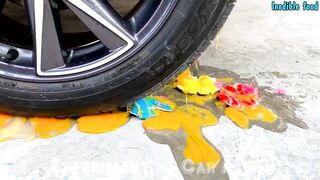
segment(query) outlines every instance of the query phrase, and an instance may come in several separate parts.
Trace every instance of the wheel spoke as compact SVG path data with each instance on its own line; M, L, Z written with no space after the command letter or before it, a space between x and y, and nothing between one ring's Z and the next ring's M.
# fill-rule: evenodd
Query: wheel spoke
M123 47L122 51L124 52L131 48L134 44L134 39L130 32L129 28L125 26L128 24L122 18L109 4L106 0L63 0L67 5L81 20L85 24L109 50L116 49L116 48Z
M62 54L59 40L52 12L51 6L49 0L26 0L27 8L28 6L29 16L33 32L34 46L35 55L36 63L36 71L38 75L46 75L45 71L63 66L65 65L64 60Z
M1 28L0 35L3 41L0 45L4 55L13 49L17 51L19 56L9 63L0 63L0 75L19 80L34 82L57 82L74 80L95 75L113 68L120 63L125 62L147 45L150 40L155 37L170 16L174 9L177 0L139 0L138 5L136 0L131 1L132 6L118 6L117 1L112 2L109 0L0 0L0 9L6 14L0 15ZM30 22L26 22L25 16L26 10ZM120 15L114 10L118 8L121 10ZM125 14L125 18L121 16Z
M145 1L139 1L139 7L138 9L130 19L130 23L134 30L137 32L146 24L149 19L153 14L154 10L158 7L161 2L160 0L156 1L149 0Z

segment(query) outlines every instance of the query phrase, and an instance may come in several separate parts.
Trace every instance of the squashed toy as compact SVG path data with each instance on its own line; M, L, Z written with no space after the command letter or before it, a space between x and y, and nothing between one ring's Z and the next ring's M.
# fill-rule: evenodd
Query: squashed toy
M198 94L203 95L207 95L216 93L220 88L219 87L220 84L219 83L218 84L216 79L209 76L200 76L199 78L195 76L194 77L188 68L187 70L180 75L178 77L175 83L175 86L183 92L183 93L193 95Z
M154 96L149 96L138 100L133 104L132 108L128 108L130 113L131 114L138 117L143 120L157 116L158 112L157 110L166 111L173 111L174 107L175 109L175 105L173 102L166 98L162 96L161 97L157 96L153 97Z
M225 103L229 106L234 107L240 109L242 109L247 106L255 106L260 98L258 90L252 85L248 84L244 84L236 83L238 84L231 85L227 85L223 88L221 90L218 94L217 96L218 100Z
M257 88L252 85L238 83L233 85L227 85L218 93L217 98L219 103L224 103L229 106L225 108L224 113L226 116L241 128L246 129L250 127L250 121L261 121L267 123L273 123L277 120L277 116L270 110L261 105L258 104L261 99ZM222 107L221 104L219 104L219 107ZM218 106L217 101L216 104Z

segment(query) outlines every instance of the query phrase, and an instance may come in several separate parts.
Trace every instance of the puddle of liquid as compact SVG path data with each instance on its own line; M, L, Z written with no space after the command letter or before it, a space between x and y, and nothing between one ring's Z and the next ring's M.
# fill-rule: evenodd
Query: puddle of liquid
M36 132L37 137L42 138L49 138L53 137L66 133L72 126L72 120L70 119L65 119L45 118L40 118L34 117L36 118L30 118L29 120L31 124L34 128L35 134Z
M256 105L258 106L250 107L246 107L243 111L248 119L253 121L257 121L260 120L267 123L274 123L277 119L277 115L272 111L261 105Z
M66 133L72 126L72 119L65 119L43 118L33 118L19 117L15 117L4 114L0 114L0 141L3 141L19 139L26 139L30 140L37 137L42 138L49 138L57 136Z
M227 117L235 123L241 128L245 129L249 128L250 122L249 120L244 113L243 113L237 109L232 107L228 107L224 112Z
M198 105L202 105L203 106L207 104L205 103L207 103L214 100L215 98L216 100L216 94L212 94L212 95L203 96L193 95L195 96L190 95L186 95L186 100L185 100L187 104L189 103L193 103Z
M4 114L0 114L0 142L11 140L20 139L25 139L30 140L36 138L51 138L65 133L75 124L75 120L71 119L40 118L38 117L29 118L23 117L16 117ZM80 132L95 134L109 132L117 129L124 125L128 122L129 118L129 113L125 112L117 112L113 113L107 113L98 115L86 116L80 117L77 121L77 127Z
M272 111L261 105L256 105L258 106L247 107L242 110L233 107L229 107L225 108L224 113L228 118L241 128L246 129L250 128L251 121L260 121L264 123L268 123L271 124L275 123L277 119L277 115Z
M34 129L34 128L27 119L28 118L18 117L12 117L5 115L0 115L2 123L2 127L0 130L0 142L2 142L10 140L21 139L25 139L30 140L35 138L36 136Z
M207 76L215 77L219 81L228 84L239 83L258 85L254 78L248 79L240 78L240 76L230 71L204 66L198 66L196 74L203 77L198 79L189 77L192 75L190 71L186 71L179 77L181 84L169 85L159 90L153 94L154 97L161 96L165 96L175 102L173 104L170 100L162 103L169 103L177 108L172 112L165 112L157 111L158 116L148 119L143 122L143 126L149 138L155 142L169 145L179 168L185 179L229 179L228 175L224 167L224 160L222 155L215 146L202 135L202 127L218 125L218 118L225 114L234 124L243 129L248 129L255 125L274 132L284 132L287 128L287 124L291 124L306 129L309 127L298 117L295 111L299 109L299 103L284 95L279 96L273 93L266 87L259 87L260 95L263 97L259 105L251 106L243 108L230 107L223 103L217 100L217 93L211 94L215 90L216 86L211 86L214 80ZM41 118L33 118L15 117L4 114L0 114L0 141L19 139L49 138L63 134L69 130L75 122L75 120L67 119ZM129 120L129 113L125 112L115 112L97 115L83 116L76 120L78 130L81 132L95 134L110 132L117 129L126 124ZM206 168L215 169L208 173L207 169L195 169L195 171L186 173L181 165L186 160L191 160L194 165L204 165ZM173 87L180 86L181 91L191 93L187 95ZM204 84L208 88L202 88ZM200 94L206 94L206 96L198 95ZM202 166L195 166L195 168Z
M178 108L172 112L164 112L160 113L157 117L148 119L143 122L143 125L146 130L165 130L178 131L181 127L186 135L186 146L184 152L184 156L188 159L192 160L196 164L205 163L208 167L215 168L220 161L220 156L218 152L211 146L207 142L203 137L201 132L201 128L207 126L214 125L218 123L218 119L210 111L194 106L183 106Z
M129 113L125 112L116 112L112 113L108 113L96 115L86 116L80 117L77 121L77 127L80 132L95 134L104 133L116 130L117 129L126 124L129 120Z
M0 114L0 129L1 129L5 126L8 121L9 120L14 117L6 114Z
M248 129L255 125L274 132L284 132L287 128L287 124L292 124L302 128L309 128L302 120L298 118L295 111L299 109L299 104L287 96L280 96L270 93L267 87L259 87L260 95L263 97L258 105L241 108L230 107L216 99L216 94L206 96L202 96L195 93L194 95L187 95L169 86L160 90L154 95L164 95L175 101L177 105L177 109L174 113L162 115L144 122L144 127L151 140L158 143L169 145L176 160L178 165L180 165L186 159L190 159L196 164L206 163L204 164L215 168L214 173L208 174L200 174L195 171L191 174L186 174L180 166L179 168L185 178L190 179L228 179L228 176L223 167L224 161L222 156L210 142L205 140L201 132L201 128L210 125L217 125L214 123L205 125L199 122L204 122L201 117L195 118L193 112L200 114L201 110L219 116L226 115L232 122L240 128ZM226 84L242 83L245 84L253 84L256 88L258 85L254 78L248 79L240 78L240 76L230 71L204 66L199 66L196 74L201 75L209 75ZM205 153L209 159L202 158ZM189 139L190 135L198 138ZM207 164L210 160L214 163ZM191 73L186 73L184 75L188 75ZM240 97L246 99L246 97ZM192 111L196 108L196 111Z

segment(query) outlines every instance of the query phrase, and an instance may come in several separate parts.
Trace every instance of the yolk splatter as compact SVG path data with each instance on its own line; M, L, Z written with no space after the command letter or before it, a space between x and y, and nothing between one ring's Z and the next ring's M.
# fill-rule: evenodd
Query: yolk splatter
M218 107L219 109L223 109L226 108L226 104L223 102L217 101L213 103L217 106L215 107Z
M211 101L216 98L216 94L213 94L205 96L192 95L188 95L187 97L187 101L193 103L197 104L198 105L202 105L202 106L206 104L206 103Z
M15 117L11 119L10 119L3 128L0 129L0 142L3 141L18 139L34 139L36 135L35 136L34 128L26 118L20 117Z
M163 112L160 112L158 116L145 120L143 123L144 128L150 130L167 130L176 131L181 127L181 123L179 118L176 117L181 117L183 116L183 112L174 110L176 111L167 113Z
M245 114L237 109L233 107L230 107L226 108L224 112L226 116L240 127L240 128L247 129L249 128L249 120Z
M0 128L3 128L6 124L8 121L9 120L14 117L6 114L0 114Z
M277 119L276 113L275 115L270 109L268 109L261 105L258 105L256 106L251 107L247 107L244 109L244 113L247 115L248 119L253 120L262 120L264 122L270 123L274 123Z
M232 78L227 78L229 77L225 78L218 78L217 80L221 82L228 83L234 82L234 79Z
M96 115L86 116L81 117L77 120L78 126L78 130L85 133L89 133L96 134L108 132L115 130L119 128L127 123L129 119L129 113L125 112L116 112L112 113L108 113Z
M211 146L207 142L203 136L200 128L207 126L214 125L218 123L218 119L208 110L193 106L189 106L185 106L179 107L171 113L163 112L156 117L145 120L143 124L144 128L148 130L167 130L176 131L181 128L185 131L186 135L186 147L184 151L184 155L186 159L190 159L197 164L201 163L205 163L208 167L215 168L220 161L220 156L218 152Z
M234 122L240 127L244 129L250 128L249 127L250 123L250 119L252 121L261 120L262 122L269 123L273 123L277 120L277 116L269 109L268 109L261 105L256 105L258 106L246 107L245 107L243 111L233 107L229 107L225 109L225 112L224 112L227 117Z
M45 118L40 118L36 117L30 119L30 123L34 126L35 130L35 134L36 133L38 137L43 138L49 138L63 134L69 130L71 128L72 124L72 120L70 119L65 119Z

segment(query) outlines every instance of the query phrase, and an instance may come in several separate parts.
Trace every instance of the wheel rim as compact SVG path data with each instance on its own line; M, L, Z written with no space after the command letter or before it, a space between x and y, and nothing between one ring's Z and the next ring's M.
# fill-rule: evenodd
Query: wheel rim
M157 33L173 10L176 2L175 0L168 1L164 0L149 0L139 1L133 10L125 17L121 16L107 0L25 0L24 3L28 18L28 22L31 34L19 37L19 30L24 28L17 23L14 27L9 27L13 24L10 19L1 14L0 21L9 24L2 31L0 36L6 37L12 34L10 31L15 31L14 36L9 38L17 40L5 40L5 38L1 38L0 43L0 54L1 58L0 67L0 76L8 78L12 78L27 81L43 81L58 82L77 79L93 75L111 68L132 56L151 40L153 36ZM75 34L63 32L63 18L60 13L66 9L70 11L88 28L89 32ZM5 1L0 4L0 10L6 8ZM23 43L32 40L32 44L30 48L25 44ZM83 44L79 43L84 39L89 39ZM75 45L71 45L78 40L80 42Z

